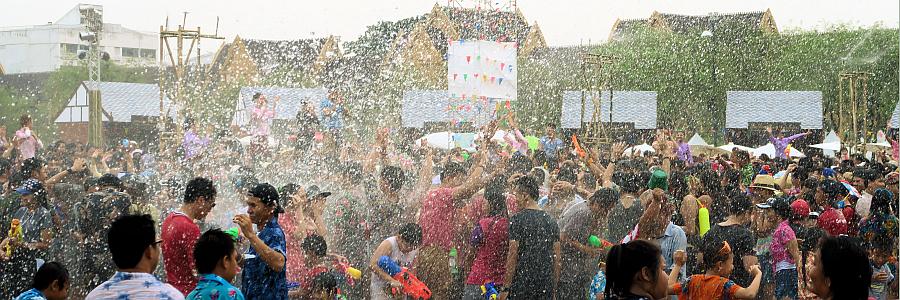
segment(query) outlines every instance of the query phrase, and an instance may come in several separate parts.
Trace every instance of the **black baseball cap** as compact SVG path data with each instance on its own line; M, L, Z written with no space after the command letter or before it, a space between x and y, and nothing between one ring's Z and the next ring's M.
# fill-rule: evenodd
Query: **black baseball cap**
M284 209L279 204L279 193L275 187L267 183L260 183L255 186L248 191L247 195L254 197L259 198L262 203L270 206L275 205L275 213L283 213Z
M102 175L97 181L97 185L100 186L109 186L120 187L122 183L121 179L114 175L109 173Z
M317 196L324 198L328 197L332 194L331 192L323 191L316 185L310 185L306 190L306 198L310 200Z

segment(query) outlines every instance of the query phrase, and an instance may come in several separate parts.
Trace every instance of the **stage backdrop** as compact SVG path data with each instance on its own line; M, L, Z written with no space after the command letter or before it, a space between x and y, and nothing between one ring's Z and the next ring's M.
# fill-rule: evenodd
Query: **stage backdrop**
M516 44L512 42L480 41L476 40L460 40L458 41L449 41L448 60L448 90L451 104L447 109L452 120L461 122L474 120L468 120L462 112L479 111L494 111L498 109L508 108L509 102L517 99L517 71Z

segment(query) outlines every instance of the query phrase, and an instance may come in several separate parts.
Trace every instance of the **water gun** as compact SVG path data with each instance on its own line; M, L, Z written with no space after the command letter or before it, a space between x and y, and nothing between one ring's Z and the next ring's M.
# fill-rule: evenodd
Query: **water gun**
M493 282L488 282L481 286L482 294L483 295L485 300L494 300L498 299L499 295L499 292L497 291Z
M13 245L13 241L22 241L23 237L23 233L21 225L21 221L18 219L12 219L10 229L8 233L8 236L10 240L6 247L6 255L8 258L12 256L13 249L14 249Z
M595 235L591 235L589 238L589 244L594 247L597 248L601 248L601 247L606 250L608 250L614 246L614 244L606 240L602 239L601 239Z
M387 256L381 256L378 261L378 266L386 273L394 279L400 282L402 286L402 292L414 299L431 299L431 291L425 284L412 274L411 274L407 268L402 268ZM391 292L395 295L401 292L396 288L392 287Z

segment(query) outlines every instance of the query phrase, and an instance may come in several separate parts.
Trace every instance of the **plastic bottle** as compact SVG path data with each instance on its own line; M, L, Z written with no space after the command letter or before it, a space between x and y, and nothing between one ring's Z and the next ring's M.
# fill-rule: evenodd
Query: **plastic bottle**
M449 268L450 272L453 276L458 274L457 261L457 251L455 247L450 250L449 255Z

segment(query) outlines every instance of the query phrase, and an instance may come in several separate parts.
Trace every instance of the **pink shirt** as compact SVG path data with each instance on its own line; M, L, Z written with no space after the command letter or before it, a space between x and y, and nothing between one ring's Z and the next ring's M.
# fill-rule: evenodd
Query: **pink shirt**
M20 155L20 159L23 160L35 157L37 150L43 147L42 142L33 135L30 129L24 128L16 131L15 134L15 138L22 141L18 148Z
M298 239L294 238L294 232L305 231L306 236L317 234L314 228L301 228L293 221L299 217L296 212L287 212L279 216L278 221L284 232L286 241L286 250L288 259L286 263L286 274L288 282L299 282L303 281L303 276L308 272L305 260L305 255L302 249L302 239Z
M795 231L789 226L789 220L780 222L773 234L773 238L770 247L770 251L773 257L774 262L773 267L776 272L783 269L790 269L789 265L796 267L796 263L791 256L787 248L789 242L796 239Z
M483 236L483 240L477 249L475 258L470 272L466 280L466 284L475 285L481 285L487 282L493 282L500 285L504 282L505 266L508 247L509 234L508 230L509 222L508 218L487 217L482 219L478 222Z
M422 246L437 246L449 252L452 244L453 228L456 212L452 198L453 188L445 187L439 187L428 192L423 202L418 224L422 227Z
M268 136L270 132L269 123L275 116L275 111L270 109L267 107L255 107L251 113L251 134L255 136Z

